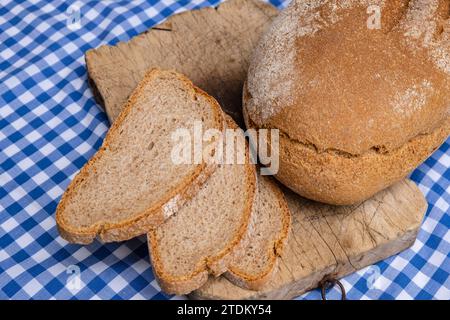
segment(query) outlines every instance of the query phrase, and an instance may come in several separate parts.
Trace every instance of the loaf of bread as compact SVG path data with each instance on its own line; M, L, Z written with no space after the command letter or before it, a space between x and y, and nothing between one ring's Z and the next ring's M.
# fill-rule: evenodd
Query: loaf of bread
M450 0L343 1L295 0L280 15L262 38L252 58L244 91L244 117L248 126L258 128L276 128L280 130L280 158L277 179L304 197L331 204L343 205L360 202L404 177L429 156L448 137L450 130Z
M256 181L255 166L249 163L249 155L247 148L245 164L227 164L219 166L191 201L182 206L174 216L162 225L148 233L148 243L154 274L163 290L168 293L187 294L207 283L209 273L217 277L223 273L231 281L241 287L257 290L271 279L276 269L278 258L282 254L289 234L291 219L289 208L281 190L270 178L259 176ZM228 128L235 129L239 128L230 117L226 116ZM231 143L225 139L225 144Z
M269 177L259 175L257 181L257 189L256 200L253 210L252 232L248 232L242 242L242 249L237 252L244 252L243 256L238 255L232 259L224 276L237 286L251 290L260 290L266 283L272 279L277 268L279 257L283 254L291 228L291 213L289 209L283 193L274 181Z
M246 245L242 241L252 241L252 236L248 237L247 233L253 234L251 223L254 212L253 208L256 204L256 175L255 166L249 162L248 146L246 150L246 160L244 164L223 164L213 173L193 199L180 208L174 216L159 227L148 232L148 245L154 274L161 288L167 293L186 294L202 286L208 279L209 274L219 276L228 270L228 266L236 255L240 257L245 254ZM227 121L229 128L238 128L228 116Z
M220 106L213 98L194 86L187 78L175 72L154 69L147 72L107 134L102 146L76 176L64 194L57 208L56 217L58 228L62 237L71 242L84 244L89 243L97 236L105 242L126 240L144 233L168 219L181 205L192 197L217 167L214 163L175 165L171 158L172 141L171 133L178 128L192 128L195 120L201 122L205 129L212 128L223 131L224 123Z

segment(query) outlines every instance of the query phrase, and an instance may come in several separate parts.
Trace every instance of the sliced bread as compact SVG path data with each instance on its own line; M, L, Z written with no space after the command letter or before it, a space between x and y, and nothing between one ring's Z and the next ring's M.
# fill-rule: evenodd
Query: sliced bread
M153 271L163 291L173 294L186 294L202 286L208 279L209 274L217 276L227 271L233 256L239 254L235 251L247 247L241 242L249 239L246 235L251 220L252 208L255 201L256 179L255 165L249 164L248 145L245 164L228 164L220 165L203 186L200 191L173 216L160 226L148 233L148 242ZM230 118L227 118L228 127L237 128Z
M289 234L291 223L291 214L286 201L282 192L273 180L266 176L258 176L258 191L256 197L257 204L253 209L253 215L252 232L247 233L246 238L242 243L244 247L236 252L245 252L244 256L239 256L233 257L232 261L229 265L225 277L238 286L251 290L259 290L270 280L277 265L278 258L282 253Z
M184 202L192 197L218 166L211 163L174 164L171 157L172 144L171 135L178 128L193 129L195 121L201 121L205 130L211 128L223 130L224 124L220 107L214 99L195 86L185 77L173 71L165 71L154 69L147 72L144 78L129 99L123 110L113 124L100 149L76 176L64 194L57 208L56 217L58 228L62 237L71 242L83 244L90 243L97 235L103 242L122 241L145 233L151 228L158 226L176 211Z

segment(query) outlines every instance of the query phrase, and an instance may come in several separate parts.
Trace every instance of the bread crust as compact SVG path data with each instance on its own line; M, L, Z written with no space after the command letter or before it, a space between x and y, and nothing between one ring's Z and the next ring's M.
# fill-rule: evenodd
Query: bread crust
M308 1L295 1L274 20L274 24L256 48L250 64L247 83L246 106L252 120L259 126L281 129L292 138L307 144L314 144L320 151L337 150L353 155L360 155L374 148L390 151L396 149L417 135L432 132L450 115L450 55L450 43L444 39L450 36L450 27L432 32L432 26L450 22L450 18L442 19L438 17L439 10L434 11L434 3L448 3L448 0L411 1L398 17L392 18L395 22L389 30L372 30L367 27L367 6L360 3L369 1L359 0L348 3L340 9L340 0L322 1L313 0ZM382 9L383 22L400 7L405 0L387 1ZM410 39L406 34L423 30L424 36L434 40L423 44L420 39ZM311 18L311 28L318 31L309 33L308 24L302 25ZM318 13L327 22L321 23L314 18ZM437 50L447 57L436 60ZM295 24L306 33L296 34ZM307 3L313 3L317 8L305 9ZM288 55L292 56L290 60L279 60ZM280 45L285 51L275 51ZM291 32L283 32L289 27ZM337 9L332 8L335 2Z
M237 267L229 266L227 272L223 275L231 282L240 287L251 290L259 290L272 278L273 274L277 267L279 258L282 254L289 237L291 225L291 213L283 193L275 183L269 179L265 179L274 194L276 195L281 213L282 225L281 231L278 236L274 241L272 246L268 248L268 252L269 260L265 269L261 272L257 274L250 274L245 271Z
M343 205L361 202L404 177L429 156L449 135L450 96L449 23L449 0L416 0L378 1L382 8L382 29L373 31L366 26L368 1L362 0L352 2L332 0L324 2L313 1L295 1L277 18L256 49L251 62L243 96L245 120L250 127L280 130L280 164L277 179L302 196L325 203Z
M165 221L170 215L174 213L170 208L179 207L195 195L207 179L215 170L217 165L213 163L208 163L204 162L196 167L191 174L181 181L172 191L167 193L163 198L154 205L132 218L116 223L109 223L105 221L100 221L89 227L83 228L77 228L68 224L64 216L64 211L66 204L70 201L76 189L84 180L88 176L90 167L98 160L109 147L110 140L114 139L116 131L118 132L121 124L126 118L131 111L136 102L142 95L146 84L163 72L177 72L173 71L164 71L157 69L150 69L145 75L143 79L134 91L118 117L109 130L99 150L85 165L76 176L63 195L57 207L56 214L56 218L57 226L61 236L66 240L73 243L84 244L90 244L97 236L102 242L124 241L143 234ZM216 124L215 128L223 128L224 126L221 109L216 100L200 89L194 86L191 81L184 76L177 73L178 78L194 89L196 93L203 96L209 101L214 114L214 121Z
M280 130L280 146L279 171L274 177L295 192L307 198L317 201L335 205L348 205L362 202L373 195L405 177L420 164L445 141L450 131L450 125L449 121L444 121L437 129L428 134L418 135L400 147L389 152L379 152L372 150L357 156L351 156L347 154L334 151L319 152L314 146L306 145L291 138ZM249 117L245 107L242 109L247 127L254 129L255 125Z
M171 294L183 295L191 292L206 283L210 274L217 277L227 271L231 260L234 254L243 254L243 252L236 252L244 247L243 243L245 236L249 230L253 209L254 201L257 188L256 181L256 173L255 166L250 163L248 144L246 142L246 162L245 166L246 184L246 193L248 196L246 204L242 214L242 222L233 240L216 255L207 257L201 266L197 267L191 274L182 276L173 276L164 271L161 261L159 253L156 232L151 230L147 235L150 258L154 274L162 290ZM237 126L234 122L230 123L230 118L226 115L227 119L228 127L237 128Z

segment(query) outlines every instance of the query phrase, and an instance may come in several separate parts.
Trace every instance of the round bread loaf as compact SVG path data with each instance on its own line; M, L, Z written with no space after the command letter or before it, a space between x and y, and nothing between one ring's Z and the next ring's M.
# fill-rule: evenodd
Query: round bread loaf
M277 18L262 38L253 55L244 92L244 116L248 127L259 128L277 128L280 132L280 165L276 178L304 197L331 204L344 205L362 201L406 176L444 142L450 131L450 0L302 0L294 1Z

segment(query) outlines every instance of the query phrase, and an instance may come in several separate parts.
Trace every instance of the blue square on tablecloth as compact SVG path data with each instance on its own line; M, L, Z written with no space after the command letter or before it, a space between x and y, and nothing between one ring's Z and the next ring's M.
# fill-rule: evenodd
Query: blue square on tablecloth
M47 292L52 295L55 295L64 288L65 284L61 283L57 278L53 278L49 283L47 283L45 287Z
M5 292L8 297L13 297L21 288L19 284L13 280L12 280L2 288L3 292Z

